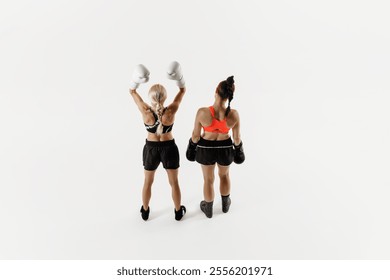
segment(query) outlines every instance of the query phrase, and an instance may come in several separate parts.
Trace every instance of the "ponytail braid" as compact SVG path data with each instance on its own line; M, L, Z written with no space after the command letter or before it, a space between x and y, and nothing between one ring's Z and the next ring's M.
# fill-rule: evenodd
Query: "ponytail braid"
M231 110L230 104L233 99L234 89L235 91L234 80L234 76L231 76L227 78L224 84L225 94L224 94L228 99L228 104L227 108L225 112L225 117L228 116L228 115Z
M231 107L230 104L233 98L233 94L230 98L229 96L228 103L228 105L225 112L225 117L228 116L229 112L231 111Z
M157 135L161 135L163 132L162 116L164 111L164 109L163 104L167 97L167 94L165 89L162 85L158 84L156 84L151 87L149 91L149 98L151 99L153 112L154 111L156 113L158 120L157 118L158 126L156 132Z
M163 131L162 116L163 111L163 107L161 103L160 102L159 97L158 100L156 104L155 110L158 118L158 124L159 122L156 132L157 135L161 135Z

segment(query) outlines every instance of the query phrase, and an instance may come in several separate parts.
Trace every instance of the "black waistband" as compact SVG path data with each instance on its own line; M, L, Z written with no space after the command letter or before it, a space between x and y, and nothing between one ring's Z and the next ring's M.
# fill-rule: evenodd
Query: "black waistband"
M208 140L201 138L200 139L198 142L198 146L214 147L218 147L231 146L233 145L232 139L230 138L229 138L225 140Z
M150 146L159 147L175 145L175 141L174 139L166 141L150 141L146 139L146 145Z

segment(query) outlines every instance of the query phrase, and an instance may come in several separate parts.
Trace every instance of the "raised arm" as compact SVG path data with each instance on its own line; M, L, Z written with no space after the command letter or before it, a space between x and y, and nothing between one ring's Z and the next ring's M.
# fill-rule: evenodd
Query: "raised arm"
M176 113L183 98L186 91L186 88L184 87L182 88L180 88L179 91L175 97L173 101L168 107L174 115L175 112Z
M144 65L140 64L135 67L130 84L130 91L129 89L130 94L133 98L133 99L141 113L145 113L144 112L148 107L148 106L142 99L136 90L138 90L137 89L141 83L145 83L149 81L149 78L150 72Z
M129 90L131 97L132 95L133 99L141 113L145 112L148 108L149 107L147 103L145 103L141 97L136 90L137 89L131 89Z
M178 62L174 61L169 64L167 71L167 78L176 81L177 86L179 87L179 91L173 101L168 107L174 115L178 109L181 102L186 91L185 84L185 82L180 64Z

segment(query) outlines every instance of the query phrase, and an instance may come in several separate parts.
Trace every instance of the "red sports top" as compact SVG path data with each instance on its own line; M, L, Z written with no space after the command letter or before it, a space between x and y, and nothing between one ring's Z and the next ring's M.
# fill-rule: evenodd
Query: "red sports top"
M230 128L227 127L226 118L226 116L223 120L219 120L215 118L215 111L212 105L209 108L213 119L211 125L207 126L208 127L203 127L204 131L218 133L226 134L229 132Z

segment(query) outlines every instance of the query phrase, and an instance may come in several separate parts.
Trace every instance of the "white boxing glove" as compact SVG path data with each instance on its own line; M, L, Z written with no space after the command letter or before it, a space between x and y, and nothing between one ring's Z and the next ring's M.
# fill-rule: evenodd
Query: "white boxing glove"
M174 61L170 63L167 70L167 75L168 79L175 80L177 85L181 88L184 88L185 86L185 80L184 80L182 71L181 67L179 63L175 61Z
M133 90L138 88L139 84L148 82L150 73L148 69L144 66L144 65L140 64L136 66L133 72L132 79L130 83L130 89L132 89Z

